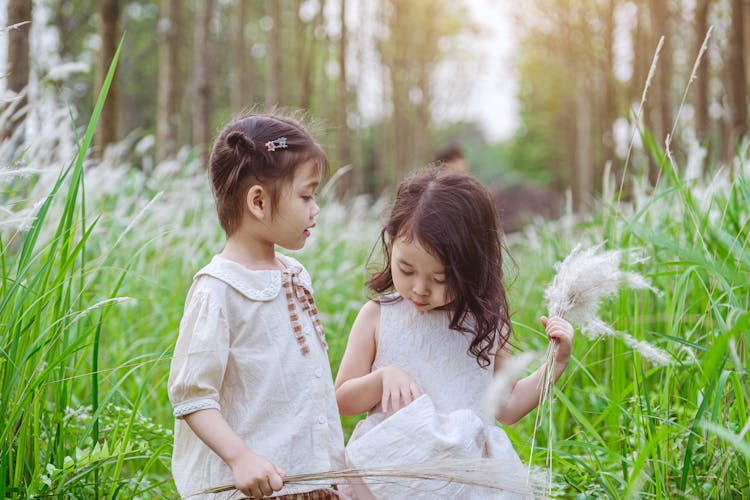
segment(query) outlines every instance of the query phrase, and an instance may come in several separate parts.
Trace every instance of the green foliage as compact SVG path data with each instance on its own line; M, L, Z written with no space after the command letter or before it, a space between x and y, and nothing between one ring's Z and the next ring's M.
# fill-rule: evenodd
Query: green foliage
M204 172L188 157L170 172L159 166L149 178L136 169L121 173L113 190L104 192L103 181L119 170L83 169L106 90L105 85L74 160L55 180L33 223L23 234L0 239L0 497L143 498L175 496L169 472L173 421L165 390L171 352L191 275L220 249L223 237L217 225ZM657 188L642 187L636 179L625 203L612 185L588 220L548 222L507 241L516 269L509 287L516 346L541 352L547 343L537 319L542 312L543 290L552 277L554 263L562 260L576 243L606 243L611 248L641 247L648 259L635 265L663 294L631 290L606 303L601 316L614 327L666 350L673 359L669 366L657 366L615 338L590 340L578 335L570 367L556 385L553 426L538 431L533 465L544 464L547 441L553 440L553 468L567 498L737 498L750 488L750 434L748 427L750 345L746 336L750 323L750 187L746 145L740 145L738 165L711 177L687 178L646 133L642 138L661 173ZM383 204L368 205L357 200L342 207L324 191L320 216L312 239L297 256L313 275L316 299L329 342L332 371L337 371L351 324L368 295L364 287L367 262L375 241ZM522 460L530 455L532 416L506 429ZM31 188L35 180L27 179L1 191L5 200ZM343 419L347 436L360 417Z
M555 388L558 408L554 420L556 472L578 498L690 497L737 498L750 487L747 408L750 397L746 376L750 357L747 340L749 298L750 214L747 203L748 181L746 166L741 166L731 174L688 180L653 142L648 144L655 163L662 166L661 182L653 193L636 186L632 203L619 205L614 189L591 219L574 233L576 240L591 243L606 241L614 247L642 247L649 259L639 265L639 272L646 274L663 294L661 298L638 292L624 293L604 309L615 327L667 350L674 359L668 367L658 367L612 338L589 341L583 337L576 340L574 360ZM567 251L556 242L558 231L552 225L536 237L539 242L531 252L525 238L512 248L525 281L544 283L551 279L551 263L562 259ZM541 303L540 287L523 285L510 296L513 304ZM531 440L524 425L513 437L519 451ZM520 308L517 320L519 338L526 337L527 312ZM529 344L541 350L543 339L535 335ZM541 444L533 455L545 455Z

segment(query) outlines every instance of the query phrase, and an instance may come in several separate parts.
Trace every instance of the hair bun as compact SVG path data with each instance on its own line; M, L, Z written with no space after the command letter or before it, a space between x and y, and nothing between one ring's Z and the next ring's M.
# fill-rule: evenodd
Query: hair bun
M253 142L248 140L246 136L240 131L232 131L227 135L226 140L227 145L234 150L239 153L251 153L255 152L255 147Z

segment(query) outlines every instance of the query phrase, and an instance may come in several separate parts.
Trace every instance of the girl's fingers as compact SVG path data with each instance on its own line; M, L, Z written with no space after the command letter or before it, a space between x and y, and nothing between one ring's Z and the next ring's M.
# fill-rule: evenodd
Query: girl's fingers
M281 474L272 474L269 478L269 485L272 489L273 491L277 491L281 489L283 486L283 481L280 475Z
M421 396L421 392L419 388L416 384L417 383L414 383L410 384L410 389L413 399L416 399Z
M393 392L395 393L391 393L391 404L392 410L394 413L400 410L400 396L398 392Z

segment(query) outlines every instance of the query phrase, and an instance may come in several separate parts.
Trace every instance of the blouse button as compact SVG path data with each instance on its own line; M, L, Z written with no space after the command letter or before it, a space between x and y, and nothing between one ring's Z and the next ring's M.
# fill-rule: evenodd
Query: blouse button
M318 419L318 421L320 424L324 424L326 421L326 420L324 416L320 416Z
M309 326L305 326L303 329L303 333L307 335L308 335L312 332L311 331Z
M316 368L314 372L316 377L318 378L322 377L322 370L319 366L318 368Z

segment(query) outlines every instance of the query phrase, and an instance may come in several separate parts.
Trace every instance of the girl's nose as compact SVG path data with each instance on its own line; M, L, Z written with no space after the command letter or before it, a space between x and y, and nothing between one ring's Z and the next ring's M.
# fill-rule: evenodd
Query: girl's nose
M419 280L415 280L413 287L413 292L418 295L423 296L425 296L429 294L429 289L424 282L423 282Z

